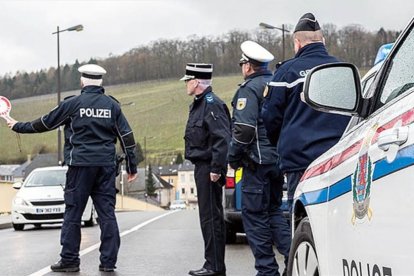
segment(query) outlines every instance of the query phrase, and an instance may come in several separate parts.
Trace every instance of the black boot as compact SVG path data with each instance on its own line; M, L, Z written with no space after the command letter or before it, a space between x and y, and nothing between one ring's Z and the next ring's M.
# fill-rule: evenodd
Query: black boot
M80 271L79 264L66 264L61 261L61 260L56 263L50 266L50 269L55 272L76 272Z
M113 272L116 268L116 266L105 266L101 264L99 266L99 271L108 272Z

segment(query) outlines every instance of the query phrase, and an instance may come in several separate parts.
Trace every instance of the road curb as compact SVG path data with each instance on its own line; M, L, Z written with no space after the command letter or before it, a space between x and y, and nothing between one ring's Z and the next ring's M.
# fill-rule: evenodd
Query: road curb
M11 222L7 223L0 223L0 229L5 229L13 227L12 226Z

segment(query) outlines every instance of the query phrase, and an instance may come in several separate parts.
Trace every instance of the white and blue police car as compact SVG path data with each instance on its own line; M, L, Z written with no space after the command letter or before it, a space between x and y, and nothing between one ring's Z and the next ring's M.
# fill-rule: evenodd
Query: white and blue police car
M377 67L369 84L365 83L364 94L362 89L358 71L354 65L347 63L326 64L316 67L307 75L303 95L304 101L317 110L354 116L357 120L351 120L350 125L339 142L310 165L303 176L295 193L292 220L293 238L288 269L289 275L322 275L369 276L414 275L413 263L414 259L414 236L411 231L414 205L414 18L395 42L386 59Z

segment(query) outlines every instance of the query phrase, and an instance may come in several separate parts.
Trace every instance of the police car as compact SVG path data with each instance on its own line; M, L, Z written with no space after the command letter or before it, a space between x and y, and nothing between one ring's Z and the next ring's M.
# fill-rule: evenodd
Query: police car
M12 213L11 215L13 228L17 231L23 230L26 224L34 224L37 228L44 224L49 224L62 223L65 208L64 199L64 187L66 180L67 167L57 167L49 167L39 168L32 171L25 180L24 183L16 182L12 187L19 190L12 202ZM96 218L91 198L89 198L82 217L85 226L94 226Z
M359 118L348 128L339 142L310 165L303 176L295 192L292 227L294 232L288 269L290 275L342 275L347 276L384 275L413 275L414 239L412 232L412 211L414 207L414 186L412 180L414 171L414 18L401 34L366 90L366 98L362 94L358 70L351 64L346 63L328 64L316 67L307 75L303 97L305 101L315 109L328 112L352 115Z
M241 199L242 195L241 193L242 167L235 171L235 170L229 167L227 172L226 181L224 188L223 199L224 213L224 217L226 225L226 244L231 244L236 243L237 233L244 233L241 215ZM286 218L289 218L289 212L287 200L287 189L286 184L283 187L283 193L282 204L281 208Z

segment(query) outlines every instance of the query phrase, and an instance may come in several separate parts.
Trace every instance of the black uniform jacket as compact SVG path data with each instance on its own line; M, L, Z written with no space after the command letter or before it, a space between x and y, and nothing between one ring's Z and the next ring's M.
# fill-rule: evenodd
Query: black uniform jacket
M316 42L307 45L298 51L294 59L289 60L283 63L276 71L273 77L273 81L269 82L269 92L265 98L261 112L261 116L267 131L268 139L275 144L278 143L278 152L280 156L280 161L281 169L286 172L305 170L311 162L334 145L341 137L348 123L350 118L346 116L316 111L301 100L300 95L303 90L303 84L308 71L317 66L322 64L339 62L336 58L329 55L323 43Z
M67 98L63 101L55 108L47 114L31 122L20 122L15 124L13 130L20 133L32 133L49 131L64 125L65 142L64 151L64 157L66 165L79 166L111 166L116 164L116 151L115 146L117 138L120 140L122 149L126 155L127 172L133 174L137 172L137 166L135 152L135 143L133 133L128 123L121 110L119 103L114 99L104 94L104 88L100 86L86 86L82 90L80 95Z
M226 171L227 167L227 158L228 148L231 136L230 131L230 117L228 109L225 103L214 94L209 86L202 94L196 97L190 107L190 111L185 133L185 158L196 164L199 162L210 162L211 166L211 172L220 174Z

